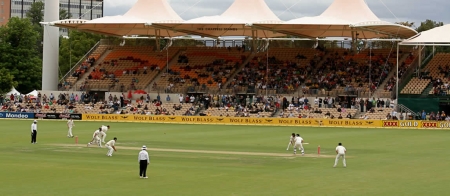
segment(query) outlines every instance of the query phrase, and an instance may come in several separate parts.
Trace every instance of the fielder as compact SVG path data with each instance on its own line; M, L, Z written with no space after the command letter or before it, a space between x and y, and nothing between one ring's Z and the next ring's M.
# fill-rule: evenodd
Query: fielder
M74 137L72 133L72 129L75 125L73 120L71 119L73 118L70 118L67 123L68 129L68 133L67 137L72 138Z
M343 165L345 169L346 165L346 161L345 159L346 149L343 145L342 147L342 143L339 143L337 147L336 146L336 151L337 155L335 161L335 163L333 167L335 168L337 165L340 158L341 156L343 159Z
M117 151L115 147L115 143L117 140L117 139L115 136L114 139L107 142L105 145L108 149L108 151L106 155L108 156L112 156L113 152L116 151Z
M286 150L289 150L289 148L291 145L294 146L295 133L292 133L291 137L290 138L290 142L289 140L288 146Z
M296 153L297 147L299 151L300 150L302 154L303 157L304 155L303 141L304 141L302 137L300 137L300 134L296 134L295 140L294 153L295 155Z
M102 131L100 135L99 136L101 140L102 143L105 143L106 133L110 128L109 124L108 126L106 126L102 125L101 128Z
M102 147L101 144L101 142L100 137L99 137L102 131L102 129L100 128L94 132L92 140L89 142L87 146L89 147L91 144L96 143L97 143L100 148Z

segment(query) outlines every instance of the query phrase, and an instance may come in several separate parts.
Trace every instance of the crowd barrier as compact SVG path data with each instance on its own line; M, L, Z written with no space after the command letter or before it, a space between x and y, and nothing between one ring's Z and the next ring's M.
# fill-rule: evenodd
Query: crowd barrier
M35 117L34 113L27 113L11 112L0 112L0 118L5 118L22 119L34 119Z
M6 112L0 112L0 118L31 119L65 119L72 118L73 120L94 121L125 122L163 123L196 124L213 124L236 125L260 125L283 126L313 126L336 127L349 127L372 128L412 128L431 129L435 128L442 129L450 129L450 121L432 121L410 120L372 120L350 119L312 119L290 118L252 118L230 117L187 116L158 116L136 115L106 114L70 114L48 113L28 113Z
M217 117L195 116L157 116L135 115L124 115L116 114L118 115L102 114L82 114L82 120L93 121L101 121L124 122L140 122L163 123L197 124L218 124L241 125L262 125L285 126L318 126L341 127L370 127L374 128L382 126L382 121L378 120L362 120L354 119L350 120L338 119L310 119L288 118L251 118L229 117Z
M401 121L382 121L382 127L389 128L389 127L406 128L423 128L425 129L434 128L449 129L450 127L450 122L448 121L430 121L410 120L403 120Z
M20 119L67 119L71 118L74 120L81 120L82 118L82 114L73 114L53 113L34 113L16 112L0 112L0 118Z
M35 113L34 116L35 119L67 119L72 118L74 120L82 120L82 114L73 114L55 113Z

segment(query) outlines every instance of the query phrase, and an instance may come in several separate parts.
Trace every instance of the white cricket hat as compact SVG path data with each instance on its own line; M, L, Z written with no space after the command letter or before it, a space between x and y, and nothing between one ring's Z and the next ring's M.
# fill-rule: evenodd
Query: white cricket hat
M34 123L37 123L37 120L34 120Z
M144 144L142 147L142 150L146 150L146 146Z

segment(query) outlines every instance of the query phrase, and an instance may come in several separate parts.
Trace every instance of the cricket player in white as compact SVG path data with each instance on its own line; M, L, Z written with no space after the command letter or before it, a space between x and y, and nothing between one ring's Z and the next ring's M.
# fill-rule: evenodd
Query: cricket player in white
M105 145L108 149L108 151L106 155L108 156L112 156L113 152L116 151L117 151L115 147L115 143L117 140L117 139L115 136L114 139L107 142Z
M336 151L337 155L335 161L335 163L333 167L336 167L340 158L342 157L343 159L343 166L346 167L346 161L345 159L346 149L343 145L342 147L342 143L339 143L337 147L336 146Z
M297 147L299 151L300 149L303 157L304 155L303 140L304 139L300 137L300 134L297 134L295 138L294 154L296 154Z
M74 137L72 133L72 129L75 125L73 120L71 119L73 118L70 118L67 123L68 129L68 133L67 137L72 138Z
M292 144L293 147L295 143L294 138L295 140L295 133L292 133L289 141L288 146L286 150L289 150L289 148Z
M102 125L101 128L102 131L100 135L99 136L101 140L102 143L105 143L106 133L110 128L109 124L108 126L106 126Z
M92 140L89 142L87 146L89 147L91 144L96 143L97 143L99 147L103 147L101 146L101 142L100 137L99 137L102 131L102 129L100 128L94 132Z

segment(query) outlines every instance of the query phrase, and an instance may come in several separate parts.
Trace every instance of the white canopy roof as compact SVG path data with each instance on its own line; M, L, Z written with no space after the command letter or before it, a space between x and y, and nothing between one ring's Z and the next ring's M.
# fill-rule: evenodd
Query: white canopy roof
M253 34L251 24L256 23L281 24L282 22L270 9L267 5L264 0L235 0L233 4L223 13L221 15L201 17L186 21L182 23L174 24L175 23L169 24L154 23L151 25L191 34L200 35L206 37L237 36L252 36ZM254 29L255 33L254 36L267 38L285 36L283 34L272 31L268 31L260 29Z
M139 0L124 16L117 16L105 17L89 21L83 20L70 20L56 21L51 23L58 27L79 29L83 31L116 36L137 35L169 37L174 37L188 34L214 38L226 36L253 36L261 38L269 38L290 35L309 38L324 37L355 37L367 39L390 36L408 38L417 34L415 30L408 27L380 20L370 9L364 0L335 0L321 15L313 17L305 17L283 22L274 14L263 0L236 0L222 15L200 17L187 21L183 21L170 6L166 0Z
M19 92L13 87L11 91L6 94L7 95L11 95L11 94L15 95L15 94L19 95L22 93Z
M29 95L37 97L38 95L38 91L34 90L33 91L27 94L27 95L31 96Z
M115 36L143 35L150 36L154 36L158 35L164 37L170 37L184 35L184 33L175 32L167 30L160 30L158 31L154 28L145 24L154 22L165 23L181 23L183 20L172 8L166 0L138 0L130 10L123 15L113 16L109 16L88 21L86 20L71 19L53 22L50 24L63 28L77 29L83 31L108 35Z
M448 24L443 26L434 28L426 31L422 32L416 36L404 41L399 44L401 45L450 45L450 38L449 34L450 30L450 25Z
M254 26L267 30L271 30L302 37L308 37L312 38L319 37L353 37L352 32L359 33L358 38L368 39L372 38L383 37L388 35L392 35L402 37L410 37L418 33L414 29L404 26L382 21L372 12L364 0L335 0L321 15L313 17L304 17L291 20L279 25L267 24L255 24Z

